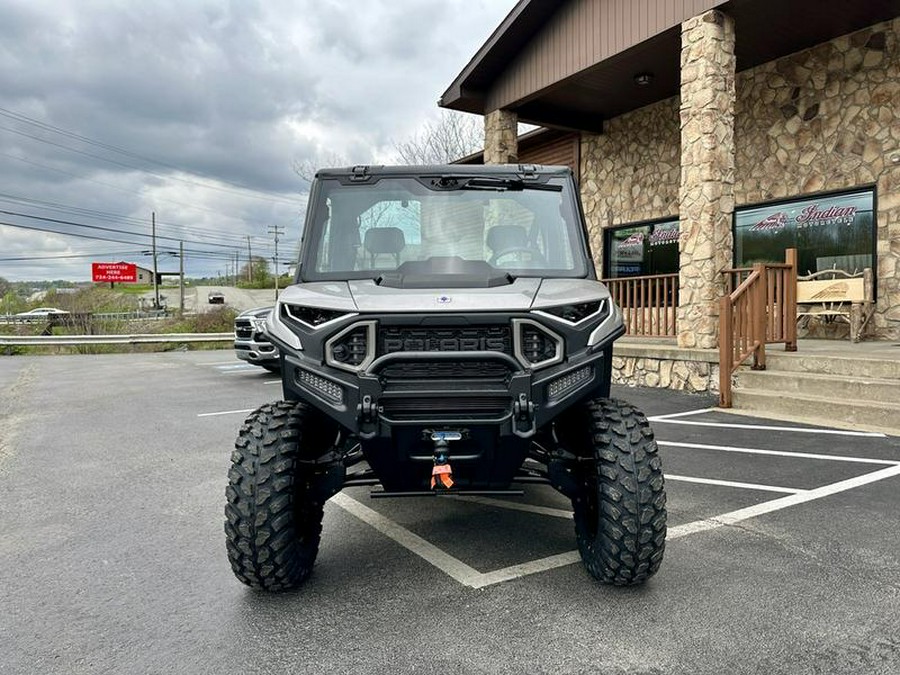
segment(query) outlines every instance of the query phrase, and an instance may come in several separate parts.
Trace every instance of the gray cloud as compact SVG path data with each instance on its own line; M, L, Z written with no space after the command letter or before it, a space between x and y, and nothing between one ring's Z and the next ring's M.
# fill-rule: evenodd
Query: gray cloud
M84 140L0 114L0 209L124 230L122 238L144 241L126 232L149 227L149 213L156 210L164 231L200 242L241 242L248 234L263 255L270 250L267 226L282 225L295 246L305 205L304 184L292 170L293 162L340 154L359 162L381 160L392 154L392 141L409 137L437 112L435 100L516 1L402 0L362 3L323 1L182 0L145 3L109 0L9 0L0 6L0 107L88 139ZM0 226L0 258L141 248L60 236ZM88 279L90 258L24 263L0 261L0 277ZM187 272L198 275L222 269L222 262L196 259ZM0 222L45 226L41 222L3 214ZM90 232L73 226L53 225L71 232ZM102 144L128 150L131 154L118 153ZM57 210L35 202L62 204Z

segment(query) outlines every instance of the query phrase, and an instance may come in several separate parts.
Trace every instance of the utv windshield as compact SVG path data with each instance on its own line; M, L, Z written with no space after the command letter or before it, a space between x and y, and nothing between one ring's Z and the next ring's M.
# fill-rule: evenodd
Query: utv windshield
M311 212L300 275L304 280L371 279L386 285L421 285L438 276L444 282L447 275L482 279L489 285L508 283L518 276L541 277L584 277L588 274L586 255L570 181L559 175L540 182L483 175L469 176L373 177L366 183L345 182L334 178L319 179Z

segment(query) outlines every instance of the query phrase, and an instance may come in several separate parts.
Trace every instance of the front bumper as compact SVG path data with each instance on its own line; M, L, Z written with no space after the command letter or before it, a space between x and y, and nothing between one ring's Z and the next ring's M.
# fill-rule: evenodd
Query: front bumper
M268 341L244 340L235 340L234 344L235 354L239 359L258 365L269 364L276 364L279 360L279 351L275 345Z
M535 371L523 368L517 360L506 354L492 351L396 352L377 357L361 373L350 373L327 366L293 350L284 354L283 386L285 398L308 402L363 439L390 437L398 427L428 427L459 428L477 426L495 427L501 436L528 438L566 409L589 395L608 396L611 367L611 344L623 331L617 331L603 342L570 356L561 363ZM401 364L428 369L428 376L398 381L390 376L392 368ZM448 374L448 365L488 364L486 376L461 376Z

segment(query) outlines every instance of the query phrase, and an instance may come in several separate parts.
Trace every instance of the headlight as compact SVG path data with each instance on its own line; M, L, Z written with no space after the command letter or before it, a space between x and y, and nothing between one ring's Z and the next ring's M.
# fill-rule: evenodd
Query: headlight
M563 338L538 322L527 319L513 319L514 352L517 359L527 368L541 368L560 363L563 359Z
M288 316L314 329L326 323L348 315L347 311L326 309L296 305L284 304L284 310Z
M328 340L325 345L325 351L326 363L333 367L354 372L363 371L375 358L375 321L364 321L352 325Z
M549 308L542 308L538 311L549 314L566 322L572 324L576 324L590 317L605 317L609 312L609 304L604 300L597 300L583 303L563 305Z

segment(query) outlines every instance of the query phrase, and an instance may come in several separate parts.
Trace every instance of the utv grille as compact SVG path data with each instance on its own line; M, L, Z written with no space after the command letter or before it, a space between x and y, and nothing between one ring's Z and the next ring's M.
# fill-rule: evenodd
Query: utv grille
M495 351L509 355L513 355L513 346L512 331L508 325L495 326L465 327L403 327L391 326L381 327L378 333L377 354L381 355L400 352Z
M438 419L450 421L461 420L495 419L507 415L511 408L511 399L507 396L487 396L473 397L447 396L435 398L413 397L381 398L382 415L390 419L401 421L412 421Z
M417 380L461 380L484 379L505 381L510 372L510 368L505 364L492 361L477 361L448 362L442 361L394 363L385 367L380 371L381 376L390 381Z

